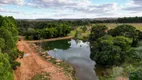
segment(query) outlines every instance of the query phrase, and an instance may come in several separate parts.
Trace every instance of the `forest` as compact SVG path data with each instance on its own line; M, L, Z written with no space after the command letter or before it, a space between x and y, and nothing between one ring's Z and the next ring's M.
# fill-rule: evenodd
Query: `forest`
M0 80L14 80L13 69L16 69L16 66L20 66L20 63L15 61L15 59L19 57L19 54L22 53L18 51L16 47L16 45L18 38L18 29L15 19L12 17L4 17L0 16Z
M109 18L111 19L107 19L107 17L105 21L105 19L103 20L97 20L95 19L89 23L141 23L142 21L142 17L136 17L138 16L134 17L125 17L113 19Z
M95 60L98 65L101 65L107 68L114 70L114 72L118 72L117 73L113 73L113 71L106 72L110 74L103 74L106 76L101 77L100 80L115 80L115 77L118 76L122 75L125 76L129 76L130 80L140 80L142 79L141 75L142 75L142 65L141 61L142 57L140 57L141 53L135 48L139 46L142 36L142 32L134 27L130 25L120 25L113 29L108 30L108 28L104 25L95 25L94 27L93 25L90 36L91 48L91 56L90 54L91 59ZM129 70L127 69L129 66ZM121 69L123 70L120 70Z
M67 36L68 32L69 34L71 30L71 28L68 24L64 23L55 22L53 21L54 22L40 21L17 21L18 27L19 25L19 29L20 35L26 36L25 37L26 39L33 40L45 39L58 37L62 37Z

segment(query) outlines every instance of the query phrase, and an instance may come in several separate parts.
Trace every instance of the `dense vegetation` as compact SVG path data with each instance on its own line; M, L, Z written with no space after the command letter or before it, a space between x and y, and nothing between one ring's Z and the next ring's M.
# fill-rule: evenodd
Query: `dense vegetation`
M72 29L74 29L79 26L83 26L87 25L92 26L91 24L98 23L140 23L142 21L142 17L123 17L125 18L120 18L104 20L88 19L71 20L70 19L68 20L53 20L49 21L43 20L18 20L16 21L19 27L19 34L26 36L27 39L34 39L36 40L42 38L46 38L44 39L58 37L66 36L71 30ZM82 28L84 32L85 32L87 28L85 27Z
M46 39L50 38L59 37L67 36L67 34L71 31L71 27L67 24L63 23L59 23L55 22L56 23L44 21L43 22L41 21L30 21L32 22L28 21L17 21L17 23L20 27L19 31L21 35L27 36L26 37L26 39L32 39L37 40L42 38Z
M130 44L133 42L127 38L126 38L122 36L113 37L111 36L106 35L108 36L104 36L100 38L95 42L91 43L93 44L92 54L91 55L92 59L94 59L98 64L105 65L118 65L124 61L127 56L132 55L132 51L133 52L130 46Z
M96 20L96 19L92 21L89 22L92 23L141 23L142 21L142 17L136 17L138 16L134 17L129 17L119 18L113 19L109 18L111 19L108 19L104 20L106 19L102 20Z
M22 35L26 36L26 39L33 39L35 40L40 39L44 39L58 37L67 36L68 33L70 33L71 29L74 29L74 27L79 26L85 25L85 26L80 29L82 29L81 31L85 33L89 29L87 29L86 25L89 25L92 23L113 23L111 22L118 23L138 23L142 22L142 17L137 17L119 18L115 20L69 20L47 21L33 21L19 20L15 21L13 17L4 17L0 16L0 80L14 80L12 69L16 69L17 66L20 66L20 63L16 62L15 59L19 57L20 53L17 49L16 47L16 43L18 39L18 31L19 29L19 34ZM142 61L141 63L142 58L141 54L142 50L135 47L137 47L140 40L142 40L142 32L139 30L130 25L120 25L118 26L114 29L108 30L108 28L104 25L96 25L92 27L92 28L90 36L91 48L91 52L92 52L90 57L94 60L99 64L105 66L120 66L118 67L114 67L113 70L116 71L122 68L123 67L125 72L130 75L130 79L133 80L141 80L142 68ZM54 43L46 44L43 45L53 46L60 43L61 44L67 43L67 41L63 42L58 41L58 43ZM58 48L62 48L66 49L70 46L66 47L58 44ZM80 38L80 32L78 29L75 36L79 36ZM128 66L124 65L124 63L128 63L129 65ZM19 28L17 26L18 24Z
M126 70L125 72L129 72L126 74L131 74L130 77L131 78L135 78L141 74L142 73L138 70L141 70L141 65L140 67L141 62L141 58L136 52L138 51L134 48L139 45L138 44L141 38L141 31L137 30L136 29L136 28L130 25L120 25L113 29L107 30L108 28L104 25L95 25L94 27L93 25L90 36L91 46L91 55L90 57L97 62L97 64L105 66L120 66L125 64L123 63L128 63L129 65L124 67L127 67L132 66L130 65L131 63L133 67L134 66L139 66L140 68L136 67L138 68L135 67L135 70L131 71ZM130 79L133 80L141 80L139 79ZM114 67L115 71L117 67ZM114 72L113 74L115 74ZM134 75L135 77L133 77ZM102 80L104 80L103 78ZM105 80L107 80L106 78Z
M106 64L104 63L108 64L111 63L113 65L114 65L113 63L117 64L116 62L125 62L124 61L125 57L128 57L128 55L132 55L133 46L137 46L138 44L138 42L141 36L138 35L141 34L141 31L136 30L135 27L128 25L120 25L114 29L111 29L107 31L107 27L104 25L97 25L93 27L90 35L91 44L93 45L91 57L96 60L99 64ZM114 61L114 62L106 62L108 61ZM115 59L116 61L115 63ZM102 58L104 59L101 59ZM103 60L105 61L102 61ZM120 61L117 61L118 60Z
M130 25L120 25L114 29L109 30L108 33L108 34L114 36L112 37L119 36L124 36L129 38L132 39L133 43L132 41L132 46L136 47L138 43L138 41L141 37L141 31L137 30L136 29L136 28Z
M14 80L13 72L10 64L8 60L9 59L7 54L4 54L0 52L0 80Z
M18 39L18 33L16 23L13 17L4 17L0 16L0 80L14 80L12 69L12 68L15 69L17 68L15 67L20 65L21 64L15 61L15 60L19 55L16 47L16 43Z
M122 23L141 23L142 21L142 17L136 17L138 16L134 17L129 17L119 18L118 17L117 22Z

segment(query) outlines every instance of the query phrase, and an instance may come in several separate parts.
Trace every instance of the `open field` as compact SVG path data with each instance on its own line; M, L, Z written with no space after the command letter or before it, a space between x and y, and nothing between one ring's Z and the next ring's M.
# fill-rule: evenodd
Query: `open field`
M88 37L88 36L90 33L90 31L88 27L87 30L84 32L81 28L84 26L80 26L70 32L68 35L69 36L74 36L76 38L83 40L84 38ZM78 37L75 36L76 34L76 31L78 31Z
M83 32L81 28L83 26L78 26L77 28L71 31L68 35L69 36L75 36L76 32L77 31L78 31L80 35L79 36L78 38L80 39L84 39L84 37L88 37L90 33L90 27L87 27L89 28L85 31L87 32ZM123 23L117 23L119 24L113 23L98 23L99 26L100 25L105 25L109 28L107 29L112 29L118 26L118 25L122 25L124 24ZM142 31L142 23L124 23L125 24L135 26L133 27L137 27L135 28ZM97 25L98 24L93 24L93 25Z
M119 23L118 24L116 23L98 23L100 24L104 24L105 25L110 29L112 29L119 25L122 25L123 23ZM135 28L142 31L142 23L125 23L124 24L131 25L135 27L137 27ZM93 25L95 25L94 23Z

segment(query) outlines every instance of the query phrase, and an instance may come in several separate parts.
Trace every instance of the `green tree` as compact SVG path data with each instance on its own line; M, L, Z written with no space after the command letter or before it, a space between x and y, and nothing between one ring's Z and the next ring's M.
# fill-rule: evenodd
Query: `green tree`
M137 71L132 73L131 72L129 77L130 79L131 80L142 80L142 76L141 76L142 74L142 70Z
M104 25L95 25L94 27L93 25L90 36L90 40L96 40L101 37L107 34L107 30L108 28Z
M20 54L18 54L16 46L16 43L18 39L18 33L16 23L13 17L4 17L0 16L0 44L1 52L4 53L8 54L8 58L9 56L8 60L11 65L9 66L15 67L19 64L15 65L11 62L16 62L14 61L18 56Z
M3 38L0 38L0 49L3 49L5 46L5 42Z
M138 39L141 40L142 40L142 31L138 30L137 29L138 35Z
M10 64L8 60L8 54L6 58L6 53L5 55L1 53L1 50L0 52L0 80L14 80L14 77L12 69Z
M34 25L37 26L36 29L34 29L29 26L28 30L25 32L25 34L24 31L22 32L22 34L23 32L26 37L26 39L32 39L37 40L41 38L41 37L45 39L57 37L67 36L67 35L71 30L70 26L66 24L61 23L57 25L56 23L52 24L48 24L44 22L43 24L43 22L39 22L39 24ZM29 22L28 24L30 24ZM22 30L24 29L20 29Z
M132 39L133 40L132 45L132 46L136 46L138 43L138 36L139 38L138 33L136 29L136 28L130 25L120 25L118 26L114 29L109 30L108 33L109 34L115 37L116 36L124 36Z
M91 50L91 56L89 56L99 64L102 65L118 65L125 61L125 59L128 55L132 53L132 49L131 49L130 45L132 42L130 39L122 36L113 37L108 35L104 36L91 43L92 44L91 47L92 45Z
M83 26L82 28L83 32L86 32L87 28L87 26Z
M4 26L0 27L0 37L4 39L5 41L5 46L3 52L9 53L13 47L14 48L16 46L16 42L14 42L14 40L11 34L11 32L4 28Z

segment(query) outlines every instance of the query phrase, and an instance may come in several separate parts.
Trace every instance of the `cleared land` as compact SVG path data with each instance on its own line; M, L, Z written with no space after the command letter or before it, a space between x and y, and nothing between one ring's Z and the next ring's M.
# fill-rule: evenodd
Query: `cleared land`
M142 31L142 23L98 23L101 24L105 25L110 29L112 29L118 26L119 25L128 24L126 25L131 25L135 27L137 27L135 28ZM95 25L94 23L93 25Z
M17 61L21 63L21 66L17 68L18 69L14 71L15 80L31 80L32 77L37 74L42 72L46 72L50 74L51 77L50 80L71 80L69 76L67 75L65 75L65 73L63 69L64 68L59 67L55 65L50 62L46 61L38 55L35 49L31 47L30 46L28 43L22 40L23 41L19 41L17 44L17 48L21 51L24 51L25 54L24 58L20 59L19 58L15 61Z

